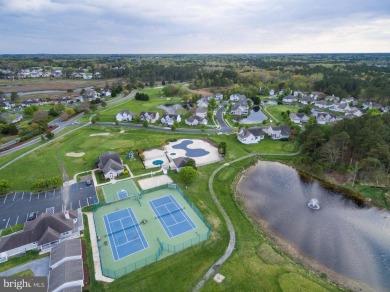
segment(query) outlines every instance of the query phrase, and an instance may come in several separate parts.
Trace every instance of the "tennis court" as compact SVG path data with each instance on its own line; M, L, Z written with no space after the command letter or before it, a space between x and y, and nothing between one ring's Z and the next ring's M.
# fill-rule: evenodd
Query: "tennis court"
M187 215L185 211L177 202L172 196L173 195L169 195L160 198L149 201L149 203L164 229L169 237L172 238L179 235L196 228L195 224L191 220Z
M148 244L145 238L137 220L131 208L126 208L121 210L104 215L104 221L112 252L115 261L116 261L129 255L135 253L148 247Z
M119 201L94 206L94 220L102 272L106 277L117 278L157 261L177 252L195 245L208 239L210 232L209 225L202 215L180 189L174 183L157 187L150 190L144 190L141 196L136 200L130 196ZM111 190L115 193L123 189L121 185L119 189Z
M130 197L137 198L140 194L140 192L133 180L129 179L127 180L121 181L109 184L102 186L103 193L107 202L113 202L119 200L125 199Z

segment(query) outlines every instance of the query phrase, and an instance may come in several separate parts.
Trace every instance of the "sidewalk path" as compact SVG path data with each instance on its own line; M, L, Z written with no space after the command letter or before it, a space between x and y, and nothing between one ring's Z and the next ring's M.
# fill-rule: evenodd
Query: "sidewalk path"
M18 273L29 269L33 271L35 277L36 276L48 276L49 274L49 267L50 257L48 256L49 257L42 258L14 268L8 270L1 273L0 272L0 276L10 276L16 273Z

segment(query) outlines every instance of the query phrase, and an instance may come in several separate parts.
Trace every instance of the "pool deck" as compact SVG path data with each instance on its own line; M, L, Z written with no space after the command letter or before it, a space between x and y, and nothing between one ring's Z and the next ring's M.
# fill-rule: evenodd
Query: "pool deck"
M172 179L169 176L165 175L158 175L160 176L155 176L153 177L140 180L138 182L140 186L143 190L149 189L162 185L170 183L173 183Z

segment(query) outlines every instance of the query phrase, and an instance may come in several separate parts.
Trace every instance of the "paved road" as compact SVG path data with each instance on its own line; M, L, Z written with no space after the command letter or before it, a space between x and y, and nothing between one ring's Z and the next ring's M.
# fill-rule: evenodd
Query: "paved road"
M220 128L219 132L226 133L230 133L232 132L232 128L226 123L223 117L223 114L227 106L227 102L225 101L224 101L221 106L217 111L216 115L218 124L219 124Z
M28 214L32 212L38 212L38 214L45 212L57 213L66 210L72 210L93 204L98 202L94 186L86 186L86 182L81 182L72 185L49 191L37 193L23 192L17 192L0 197L0 230L7 227L26 222Z
M49 271L50 257L48 256L43 258L42 258L14 268L8 270L0 273L0 276L10 276L16 273L18 273L29 269L33 271L35 277L36 276L47 276L49 275Z

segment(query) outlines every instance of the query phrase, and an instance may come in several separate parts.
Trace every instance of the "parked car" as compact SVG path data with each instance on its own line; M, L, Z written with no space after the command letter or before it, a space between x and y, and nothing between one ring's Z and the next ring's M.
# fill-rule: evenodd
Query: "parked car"
M37 212L32 212L28 215L27 220L28 221L30 221L35 220L37 216Z

